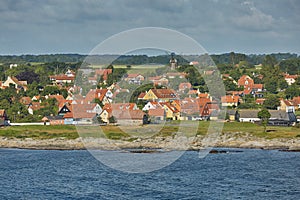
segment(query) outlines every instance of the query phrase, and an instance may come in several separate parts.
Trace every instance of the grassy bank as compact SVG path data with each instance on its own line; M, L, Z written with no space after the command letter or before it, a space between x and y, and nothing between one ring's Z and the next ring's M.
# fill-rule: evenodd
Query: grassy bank
M195 134L203 135L207 134L210 122L200 121L197 129L197 122L181 122L175 121L170 123L159 125L131 126L126 127L110 126L80 126L76 127L71 125L47 126L20 126L0 127L0 137L15 138L23 138L48 139L62 137L69 139L74 139L79 137L78 132L81 137L104 137L112 139L123 139L130 140L130 138L143 137L155 137L159 136L162 137L171 136L178 131L187 136L194 136ZM263 127L255 124L249 123L228 122L224 123L223 132L228 133L249 133L257 137L272 139L273 138L293 138L300 137L300 128L292 127L275 127L277 126L267 127L267 133L263 133Z

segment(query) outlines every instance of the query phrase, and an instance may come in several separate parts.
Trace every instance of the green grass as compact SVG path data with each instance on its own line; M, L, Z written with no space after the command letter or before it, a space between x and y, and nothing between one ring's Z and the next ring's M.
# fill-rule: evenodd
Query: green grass
M27 138L44 139L48 139L62 137L69 139L73 139L78 138L78 134L76 130L75 126L67 125L63 126L14 126L4 127L0 128L0 136L2 137L15 138Z
M45 139L58 138L62 137L68 139L75 139L79 137L109 138L109 139L133 141L131 138L146 137L164 137L173 136L179 132L189 137L197 135L206 135L209 127L214 128L216 122L202 121L198 122L194 121L174 121L159 125L131 126L76 126L69 125L47 126L20 126L0 127L0 137L15 138L22 138ZM251 123L225 122L222 132L227 134L234 133L249 133L254 136L268 139L279 138L293 138L300 137L300 128L294 127L288 127L268 126L265 134L263 126Z

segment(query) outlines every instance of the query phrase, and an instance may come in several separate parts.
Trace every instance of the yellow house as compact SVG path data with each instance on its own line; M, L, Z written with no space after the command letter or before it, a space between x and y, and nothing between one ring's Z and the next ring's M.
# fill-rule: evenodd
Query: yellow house
M143 100L154 101L160 101L167 102L171 100L178 99L178 97L176 93L173 89L150 89L145 95L143 98Z
M180 113L175 107L168 103L163 104L162 106L165 111L166 117L167 119L178 120L180 119Z

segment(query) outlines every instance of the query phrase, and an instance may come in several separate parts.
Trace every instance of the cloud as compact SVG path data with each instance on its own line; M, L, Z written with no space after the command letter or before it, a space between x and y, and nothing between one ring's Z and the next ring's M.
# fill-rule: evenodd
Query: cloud
M251 31L267 31L273 28L274 26L275 21L271 14L269 15L256 8L252 2L245 1L240 5L245 8L245 14L235 17L232 19L233 23L237 25L237 27L245 29Z
M275 44L279 39L286 44L284 48L294 52L300 52L300 47L298 37L300 30L299 22L300 18L300 3L296 0L288 0L284 1L278 0L253 0L249 1L235 0L175 0L148 0L108 0L46 0L42 1L36 0L13 0L11 1L0 1L0 22L1 26L0 49L0 54L15 53L38 53L73 52L86 53L100 42L112 35L132 28L154 26L174 29L190 36L195 39L212 52L245 51L252 52L257 50L257 46L264 45L270 45L269 51L279 51L283 48L281 43ZM244 40L251 40L246 44Z

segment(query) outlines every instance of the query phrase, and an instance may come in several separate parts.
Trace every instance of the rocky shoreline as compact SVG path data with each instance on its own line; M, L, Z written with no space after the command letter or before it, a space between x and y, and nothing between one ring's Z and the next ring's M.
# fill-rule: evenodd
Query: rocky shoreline
M255 137L247 133L223 133L209 138L202 136L188 138L183 136L173 137L140 138L133 138L129 140L110 140L103 138L86 138L68 139L64 138L44 139L37 140L32 138L10 138L0 137L0 148L12 148L29 149L52 150L72 150L91 149L112 150L141 148L172 150L200 150L209 147L236 148L248 148L271 149L279 149L289 151L300 151L300 138L280 138L270 139Z

